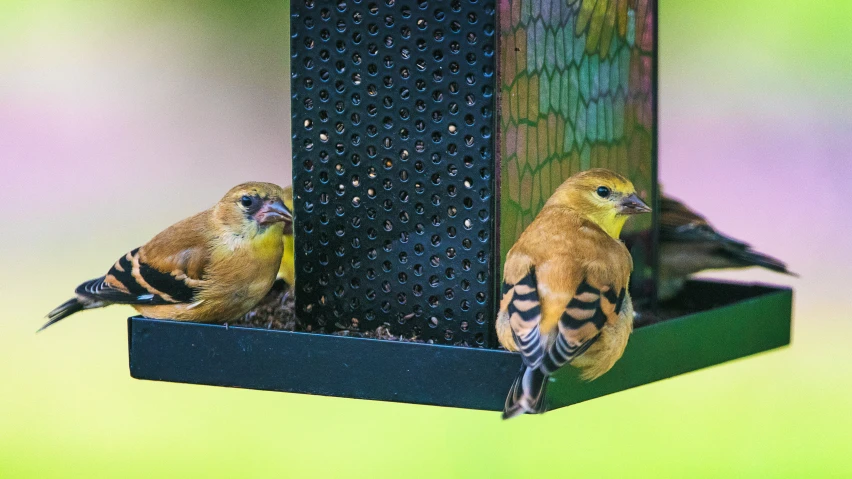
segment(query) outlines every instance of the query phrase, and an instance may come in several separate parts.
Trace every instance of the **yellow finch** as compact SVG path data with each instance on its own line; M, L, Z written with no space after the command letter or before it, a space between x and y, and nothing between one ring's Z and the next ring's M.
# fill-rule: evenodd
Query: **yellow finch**
M607 372L621 356L632 330L633 310L627 290L633 263L630 254L618 237L629 215L649 212L650 208L637 196L633 184L622 176L604 169L593 169L576 174L564 182L548 200L541 211L508 252L505 264L503 293L496 325L499 341L508 350L521 352L523 365L508 394L503 414L504 419L527 413L544 412L544 396L548 377L565 364L580 368L583 379L592 380Z
M283 190L279 186L268 183L246 183L233 188L213 207L170 226L142 247L134 249L118 260L105 276L84 283L76 288L76 296L50 312L43 329L81 310L103 307L112 304L129 304L145 317L198 322L225 322L243 315L260 301L270 289L281 261L283 246L281 238L284 227L292 221L291 211L282 203Z
M661 196L660 209L660 263L658 289L658 299L663 300L671 299L682 289L689 275L705 270L759 266L777 272L793 275L782 261L753 250L748 244L722 234L715 230L704 217L677 200L666 196Z
M283 240L284 250L280 267L278 273L277 278L285 281L292 290L295 283L295 266L294 262L295 250L294 235L292 223L289 223L285 226ZM285 205L290 211L294 211L293 202L293 190L290 185L284 189L282 199Z

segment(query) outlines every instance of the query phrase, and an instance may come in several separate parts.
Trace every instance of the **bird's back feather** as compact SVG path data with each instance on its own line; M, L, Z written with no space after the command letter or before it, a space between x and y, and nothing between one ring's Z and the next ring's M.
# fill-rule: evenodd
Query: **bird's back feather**
M509 251L504 268L504 293L497 327L499 340L507 349L520 351L524 360L524 366L515 380L506 401L503 418L509 418L524 413L543 412L543 398L548 376L563 366L589 354L598 342L617 347L618 351L607 351L597 348L595 357L577 365L584 368L584 376L595 377L609 369L620 356L626 344L608 337L612 328L623 329L619 321L632 268L632 259L623 244L589 221L581 218L569 209L547 205Z

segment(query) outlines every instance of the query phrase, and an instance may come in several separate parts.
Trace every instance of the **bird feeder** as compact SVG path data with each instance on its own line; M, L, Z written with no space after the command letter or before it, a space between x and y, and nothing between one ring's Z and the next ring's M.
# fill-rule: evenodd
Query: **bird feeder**
M640 196L652 205L657 195L656 172L656 2L648 0L293 0L291 7L292 134L296 248L296 315L312 332L303 333L130 318L130 373L137 378L495 410L499 410L521 362L519 355L498 349L494 327L503 259L511 246L563 179L593 166L612 169L632 179ZM790 343L791 290L729 283L691 282L663 321L636 329L622 360L597 382L580 383L568 367L558 373L547 393L552 409ZM639 312L654 308L655 217L631 220L625 232L634 258L633 298ZM384 325L395 335L428 342L387 341L331 335L337 331L368 331Z

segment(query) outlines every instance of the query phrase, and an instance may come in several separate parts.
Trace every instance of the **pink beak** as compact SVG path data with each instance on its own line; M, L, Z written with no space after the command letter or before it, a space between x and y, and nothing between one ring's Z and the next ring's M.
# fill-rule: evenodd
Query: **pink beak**
M279 222L292 223L292 213L283 203L280 199L266 200L260 209L254 216L258 223L262 225L267 225Z

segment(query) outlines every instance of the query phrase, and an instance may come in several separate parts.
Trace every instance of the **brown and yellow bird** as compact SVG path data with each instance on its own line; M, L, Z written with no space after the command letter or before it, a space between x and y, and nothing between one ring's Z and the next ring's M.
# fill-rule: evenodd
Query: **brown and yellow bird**
M284 249L280 267L276 278L285 281L291 290L295 284L295 241L292 223L285 224L283 240ZM285 205L290 211L294 211L293 194L292 186L288 186L283 189L283 194L282 199Z
M631 300L627 292L633 264L631 256L619 237L626 220L632 215L649 212L650 208L637 196L633 184L621 175L604 169L592 169L574 175L559 187L509 251L505 262L503 295L496 325L499 342L508 350L521 352L523 365L508 394L503 414L504 420L525 413L544 413L547 378L567 363L580 368L583 379L592 380L607 372L622 355L632 330L633 312Z
M782 261L754 250L748 244L720 233L702 216L676 199L662 195L660 199L660 223L658 300L664 301L672 298L680 292L689 276L701 271L719 269L742 268L757 266L788 275L794 275Z
M213 207L170 226L144 245L131 251L117 261L105 276L85 282L76 288L76 296L50 312L43 329L79 311L117 304L130 304L142 315L151 318L196 322L225 322L243 315L258 303L271 288L280 265L283 251L282 235L285 227L292 222L292 214L282 201L284 193L281 187L268 183L251 182L234 187Z

